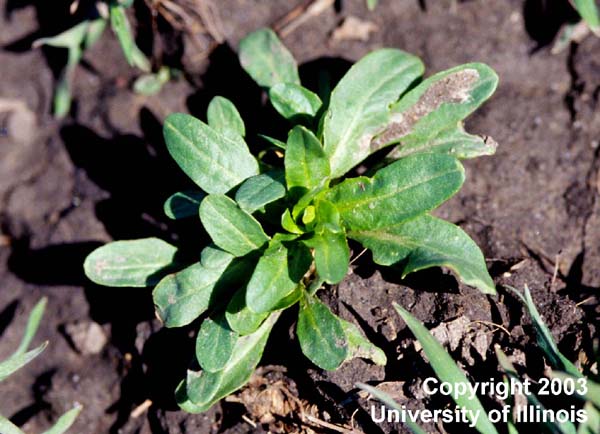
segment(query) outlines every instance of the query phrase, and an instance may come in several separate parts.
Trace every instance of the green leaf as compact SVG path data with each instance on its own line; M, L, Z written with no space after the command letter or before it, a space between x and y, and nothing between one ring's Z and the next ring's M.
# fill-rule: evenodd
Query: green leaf
M300 84L300 81L296 63L292 55L281 42L275 33L270 29L264 28L251 33L240 42L239 51L240 62L245 71L263 88L269 88L279 83L289 83Z
M218 249L208 247L203 250L201 262L190 266L180 272L168 275L159 282L153 292L153 297L158 317L162 320L166 327L180 327L190 323L203 313L221 297L244 283L249 278L254 266L254 258L248 258L234 259L233 255Z
M348 271L350 253L344 232L333 232L324 228L322 233L316 234L310 239L306 241L306 244L314 249L314 255L316 268L319 275L325 282L332 284L338 283L344 278Z
M43 297L34 307L30 313L28 319L24 334L18 348L13 355L22 354L26 352L30 345L38 329L46 307L47 303L47 298Z
M4 417L0 414L0 433L5 434L26 434L21 430L9 420Z
M83 48L86 49L90 48L99 40L103 33L105 29L108 21L101 17L94 20L89 21L89 24L85 38L83 42Z
M393 398L384 392L374 387L361 383L357 383L358 387L366 391L378 400L385 404L388 407L402 412L406 409L404 406L400 406ZM409 418L405 422L413 434L427 434L424 430Z
M575 396L586 402L590 402L600 409L600 383L597 383L588 378L585 378L585 382L587 389L587 393L582 395L577 394L576 392ZM553 378L557 378L564 382L567 379L572 379L576 385L578 380L584 378L581 374L575 375L570 374L561 372L554 371L550 374Z
M460 188L464 180L464 168L454 157L442 154L419 154L404 158L378 171L373 178L361 177L346 180L328 191L325 198L334 204L339 211L346 227L352 231L384 228L404 221L432 210L454 195Z
M43 433L44 434L62 434L66 432L71 427L82 410L82 405L76 404L73 408L61 416L53 427Z
M30 313L24 333L18 348L9 358L0 363L0 381L2 381L16 371L28 363L40 354L46 347L48 343L46 342L33 350L28 352L27 351L39 326L42 317L47 303L47 298L43 297L34 307Z
M349 350L345 332L340 319L330 311L328 307L315 297L305 294L301 301L296 331L302 351L315 365L326 370L335 370L346 360Z
M232 356L222 370L213 373L205 371L199 373L188 371L188 376L185 385L185 391L179 388L177 395L178 403L187 411L196 413L208 410L213 404L246 384L261 358L269 334L274 324L279 317L279 313L273 313L267 318L256 332L238 339L232 352Z
M468 387L469 382L465 375L444 348L418 320L396 303L393 304L396 310L405 322L421 345L435 373L442 382L447 382L455 385L459 384L463 384ZM461 395L453 398L457 405L474 413L479 413L480 416L475 424L476 429L483 434L497 434L497 430L487 417L487 413L479 400L476 396L472 399L465 395ZM472 414L468 411L467 415Z
M288 190L297 187L308 190L319 187L325 183L330 174L329 163L320 143L312 132L301 126L296 126L291 131L289 135L286 147L284 162L285 166L285 173Z
M592 403L588 402L584 405L583 409L586 413L588 417L588 421L581 423L578 427L577 434L596 434L600 432L600 412Z
M223 250L216 246L211 244L205 247L201 252L200 256L202 265L207 268L216 269L221 269L228 266L232 261L233 258L231 254Z
M196 341L196 357L203 370L210 372L217 372L223 369L231 356L239 335L235 331L231 329L223 313L210 317L203 321L199 330Z
M111 26L120 44L126 59L129 64L138 68L146 72L150 71L150 64L148 60L139 49L136 44L131 29L131 27L126 15L125 9L117 3L110 3L110 18Z
M305 232L296 224L289 209L286 209L282 215L281 222L282 227L287 231L293 234L297 234L299 235Z
M245 211L239 208L235 202L227 196L221 195L211 194L202 201L200 208L200 218L206 230L216 245L235 256L243 256L262 247L270 238L264 232L259 222L253 217Z
M293 292L312 263L312 257L309 250L302 243L282 243L277 241L272 243L259 260L255 270L247 286L246 295L246 304L250 310L256 313L263 313L276 310L282 301Z
M379 0L366 0L368 9L371 11L375 9L377 5L378 1Z
M391 118L387 127L370 142L371 151L376 151L394 143L400 142L401 149L406 153L412 148L420 148L444 130L455 127L492 95L498 85L498 77L492 69L482 63L469 63L436 74L424 81L409 92L391 107Z
M532 299L531 294L527 285L525 285L524 292L524 296L515 289L509 286L505 285L508 288L524 303L532 319L533 324L536 331L536 335L538 344L548 359L552 367L559 370L563 370L572 375L579 377L583 377L580 372L559 350L554 340L550 331L544 322Z
M215 130L225 135L237 135L243 137L245 136L245 125L238 111L233 103L229 99L219 96L215 96L209 104L207 111L207 118L209 126Z
M371 360L378 365L385 366L387 363L387 358L385 354L381 349L370 342L360 331L356 325L346 320L340 319L346 338L348 345L348 354L346 360L349 360L353 358L363 358Z
M30 351L23 353L16 353L7 359L0 363L0 382L7 378L7 377L27 364L37 357L47 347L48 343L47 341L36 348Z
M276 147L281 149L285 149L287 144L275 138L262 134L258 134L258 136Z
M322 105L320 98L316 94L305 88L297 84L291 83L278 83L269 89L269 97L274 108L285 118L293 121L298 117L307 117L311 118L315 117Z
M598 36L600 36L600 13L596 4L596 0L573 0L574 5L576 9L580 15L592 31Z
M232 137L222 134L190 115L177 113L168 116L165 121L164 128L164 134L167 147L171 155L186 174L199 186L205 191L212 194L225 193L249 177L258 174L258 165L255 159L250 153L246 144L241 137Z
M430 267L446 267L455 272L464 283L479 289L484 293L495 294L495 286L487 270L485 260L478 246L463 230L449 222L427 215L423 215L407 221L371 230L362 230L348 232L348 237L356 240L373 252L373 261L378 264L386 266L400 263L403 267L402 275L403 279L407 274Z
M175 263L176 248L163 240L156 238L147 238L143 239L111 242L97 249L87 256L84 263L84 270L87 277L94 282L101 285L116 287L141 287L154 286L166 274L172 269Z
M56 118L62 118L69 113L71 106L71 80L72 74L65 70L58 81L53 100L53 113Z
M133 89L135 93L148 96L154 95L160 92L162 88L171 78L171 72L169 68L162 66L157 73L150 73L142 75L136 79L133 85Z
M71 92L73 77L75 69L83 54L83 49L90 29L96 29L96 21L87 21L87 20L53 37L43 38L34 41L33 48L43 45L64 48L68 48L68 56L67 65L61 73L57 83L53 100L53 113L57 118L61 118L67 115L71 106Z
M167 216L172 219L180 219L194 216L198 216L200 204L206 195L204 192L191 190L185 190L187 191L176 192L167 199L164 204L164 211Z
M232 329L242 336L250 334L257 330L264 320L269 316L268 312L258 314L249 309L246 304L246 289L242 288L235 293L227 306L225 314L227 321Z
M329 108L324 117L323 129L324 149L330 160L332 177L339 177L366 158L371 153L370 144L373 137L384 129L390 120L389 105L396 101L423 72L424 66L417 57L396 49L380 49L367 55L353 65L332 92Z
M89 28L90 22L86 20L59 34L52 37L46 37L38 39L31 44L35 48L45 45L62 48L67 48L71 49L75 48L80 49L81 45L85 39Z
M547 432L555 434L576 434L576 427L568 420L562 423L551 421L547 421L543 419L538 423L544 427L543 432ZM521 383L520 379L513 365L504 352L500 348L499 346L495 346L495 350L499 364L504 370L509 378L517 384ZM534 393L524 394L530 404L539 408L542 413L545 409L545 408Z
M398 159L416 153L445 153L460 159L467 159L487 155L494 155L498 144L489 136L483 136L473 135L466 133L461 125L460 125L441 131L437 136L421 141L415 141L411 147L404 147L402 144L396 147L386 158Z
M249 178L240 186L235 195L235 200L238 204L240 208L250 214L261 209L266 205L285 196L286 192L284 181L285 176L283 171L277 170L272 171Z

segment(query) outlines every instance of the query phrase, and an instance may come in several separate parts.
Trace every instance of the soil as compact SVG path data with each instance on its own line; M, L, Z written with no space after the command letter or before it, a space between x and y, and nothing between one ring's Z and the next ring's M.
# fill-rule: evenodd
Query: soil
M555 55L549 49L561 25L575 18L565 2L460 0L414 1L381 0L375 12L368 12L362 0L343 0L306 21L282 39L301 64L301 75L312 84L319 69L329 69L335 78L368 51L384 46L401 48L422 57L430 73L473 60L487 63L497 71L502 82L494 96L467 121L467 130L491 136L500 144L495 155L465 162L468 179L460 193L437 212L462 227L480 244L500 292L494 298L458 284L451 274L434 268L401 280L393 269L374 268L367 252L356 261L349 276L339 285L322 292L322 297L339 315L358 324L370 339L386 351L389 362L384 369L357 358L334 372L322 372L305 359L290 331L294 318L285 315L268 343L261 375L253 380L254 387L268 390L293 413L264 419L266 413L277 415L277 409L252 405L252 388L198 416L178 412L172 393L193 354L193 328L166 330L154 318L150 289L117 289L94 286L83 277L82 261L92 249L109 240L156 236L173 241L202 239L196 222L173 223L162 214L162 203L169 194L190 184L165 152L160 123L172 111L186 111L203 118L209 98L218 94L229 98L239 107L253 138L257 132L278 134L265 98L238 66L235 51L240 38L254 29L275 23L301 2L233 0L213 2L226 42L206 57L202 50L211 43L207 35L192 44L190 37L160 28L153 38L143 4L135 4L143 49L161 53L163 61L184 71L156 96L138 96L129 89L137 71L128 67L110 31L87 54L76 74L73 110L65 120L52 119L51 97L64 55L59 50L30 49L31 40L68 28L68 2L0 0L0 212L0 361L17 346L29 311L42 296L48 297L48 307L36 340L51 342L42 356L1 384L0 411L28 432L41 432L76 401L85 407L71 431L75 433L212 433L309 432L292 414L301 408L328 423L371 433L405 432L397 425L374 425L368 414L369 404L354 383L382 383L402 403L414 408L445 404L422 396L419 385L432 371L391 304L397 301L430 328L461 324L459 341L451 352L474 379L501 378L493 348L497 344L534 378L546 368L527 313L504 285L530 288L535 302L563 352L572 360L590 359L599 321L600 245L599 157L600 147L600 39L591 36ZM352 16L374 23L367 41L330 37L344 19ZM430 425L427 432L465 432L464 426L441 427ZM150 408L133 411L150 399ZM335 432L313 426L315 432Z

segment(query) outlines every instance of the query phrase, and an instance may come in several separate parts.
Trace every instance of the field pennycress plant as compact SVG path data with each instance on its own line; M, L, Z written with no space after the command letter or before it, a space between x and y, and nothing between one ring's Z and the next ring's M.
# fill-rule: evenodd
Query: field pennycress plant
M92 252L85 261L85 272L92 281L109 286L136 287L155 286L153 296L158 316L167 327L182 327L202 317L196 343L196 355L200 370L192 368L176 392L180 406L190 412L202 412L246 383L260 360L271 329L283 310L298 305L297 336L303 353L318 367L331 371L353 357L363 357L385 365L386 354L369 342L355 325L336 316L315 294L325 284L338 284L348 272L350 259L348 239L356 240L371 251L376 264L397 267L402 276L429 267L443 266L453 270L459 279L489 295L496 292L479 248L461 228L428 214L459 191L466 175L459 159L493 154L496 146L493 140L465 133L461 122L494 92L498 77L489 67L478 63L467 64L421 79L425 67L417 57L396 49L379 49L362 58L345 75L330 94L319 96L301 85L296 62L271 29L261 29L247 36L240 44L240 60L244 69L268 94L274 108L293 126L285 140L263 136L272 147L253 157L245 141L245 125L234 105L225 98L215 97L208 106L207 124L187 114L171 114L164 123L164 137L171 156L200 189L176 193L165 202L165 211L170 218L198 217L213 242L202 250L198 263L179 263L176 247L156 238L113 242ZM364 176L344 178L346 174L382 148L391 150Z

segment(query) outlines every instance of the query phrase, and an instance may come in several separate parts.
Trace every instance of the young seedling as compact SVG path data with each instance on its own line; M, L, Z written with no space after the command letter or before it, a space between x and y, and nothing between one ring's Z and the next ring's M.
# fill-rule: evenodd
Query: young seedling
M42 353L49 343L45 342L39 346L32 350L28 350L41 321L47 301L45 297L36 304L30 314L21 343L15 352L7 359L0 363L0 383L12 374L30 362ZM54 426L42 434L63 434L71 427L82 408L78 403L74 408L70 410L60 417ZM0 415L0 433L5 434L24 434L22 430L15 425L8 419Z
M575 396L585 401L584 409L588 418L577 426L570 419L564 422L540 420L538 426L543 433L570 434L590 434L600 432L600 385L587 378L584 382L582 373L561 353L533 303L529 290L525 287L524 295L510 288L524 303L532 319L537 338L537 342L553 369L566 371L566 373L553 372L552 376L561 380L570 379L578 389L585 390L585 394L574 393ZM464 384L468 389L469 381L452 357L425 327L425 326L399 305L394 303L394 307L420 344L436 375L442 381L453 385ZM467 411L466 415L479 414L475 424L475 429L482 434L498 434L497 428L504 423L493 424L477 396L470 399L466 396L452 396L456 404ZM499 364L506 374L507 380L520 383L521 379L509 359L500 348L496 346L496 353ZM402 407L388 395L375 387L363 384L357 385L390 408L402 411ZM518 420L507 420L506 431L511 434L519 434ZM544 410L542 405L535 393L530 393L525 395L530 404ZM406 421L408 428L415 434L421 434L425 432L418 424L412 421ZM515 406L510 396L505 402L506 405ZM564 395L567 399L573 395ZM526 432L532 432L528 426Z
M600 36L600 13L597 5L595 0L569 0L573 6L577 11L583 20L589 28L596 36Z
M66 67L62 72L54 95L53 108L54 115L60 118L68 114L71 104L71 92L74 75L77 66L83 57L84 51L94 45L101 36L109 21L113 31L118 39L124 55L129 64L146 72L150 72L150 63L146 57L136 45L125 10L133 4L133 0L119 1L98 0L90 11L89 18L62 33L52 37L38 39L32 46L37 47L44 45L68 49L68 58Z
M303 353L320 368L333 370L352 357L367 357L380 364L386 363L384 352L370 343L355 325L338 317L314 295L325 284L337 284L348 274L350 257L349 239L355 240L371 251L376 264L397 267L402 276L429 267L444 266L454 271L459 279L489 295L496 292L479 248L461 228L428 214L459 191L465 177L460 159L492 154L496 150L494 141L465 133L461 122L492 94L497 84L497 75L484 64L470 63L421 79L425 67L417 57L394 48L373 51L354 65L331 92L321 97L302 86L294 58L271 30L261 29L247 36L240 44L240 60L244 69L268 94L274 108L293 125L286 140L262 136L273 146L253 157L245 141L245 125L234 105L225 98L215 97L208 106L207 123L185 114L171 114L164 123L164 136L170 154L201 190L176 193L165 202L165 213L172 218L198 217L213 243L203 248L198 263L178 264L176 247L156 238L113 242L90 253L84 264L86 275L96 283L111 286L136 287L155 286L153 296L158 316L167 327L182 327L202 316L195 352L202 371L191 370L176 392L180 404L186 411L201 412L245 384L260 360L267 338L282 310L298 305L297 336ZM383 149L392 150L371 168L371 176L344 177L371 155Z

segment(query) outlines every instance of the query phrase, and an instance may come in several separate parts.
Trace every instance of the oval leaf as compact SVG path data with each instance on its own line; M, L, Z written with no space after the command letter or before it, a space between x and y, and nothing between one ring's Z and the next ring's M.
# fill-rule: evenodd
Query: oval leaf
M142 75L135 80L133 87L134 92L141 95L150 96L159 93L164 85L168 82L171 77L171 72L169 68L164 66L156 73L150 73Z
M195 412L207 411L213 404L246 384L261 358L269 334L279 315L278 312L270 315L254 333L238 338L229 360L221 370L213 373L205 371L198 373L189 371L185 386L185 392L180 388L177 398L180 405Z
M246 292L246 304L254 313L262 313L277 309L282 300L287 296L292 293L312 263L312 257L309 250L301 243L291 243L287 245L277 242L268 248L259 260L256 268L248 284Z
M210 127L226 135L237 135L243 137L245 136L245 125L238 111L233 103L229 99L219 96L215 96L209 104L207 111L207 119Z
M315 235L305 243L314 249L314 255L316 268L319 276L326 282L332 284L338 283L344 278L348 271L350 253L345 234L342 232L333 232L329 230L325 230L321 233Z
M314 297L307 295L302 299L297 324L297 334L302 351L314 364L325 370L335 370L346 360L348 353L348 347L343 327L339 318L331 312L327 306Z
M362 358L372 360L375 364L383 366L387 365L387 358L384 352L378 347L373 344L363 335L355 324L340 318L341 323L348 343L348 354L346 360L349 360L353 358Z
M269 97L274 108L285 118L292 121L296 118L301 117L306 117L313 118L318 112L322 105L320 98L316 94L305 88L297 84L291 83L279 83L270 88L269 93Z
M177 249L163 240L155 238L112 242L97 249L88 255L84 263L84 270L87 277L94 282L101 285L116 287L145 287L154 285L173 268Z
M465 284L478 288L484 293L496 294L494 283L488 272L484 257L476 243L460 228L451 223L428 215L424 215L399 224L394 224L376 229L360 231L353 231L348 233L349 237L358 241L373 252L373 262L382 265L392 265L401 262L403 267L402 278L412 272L432 267L446 267L454 271Z
M479 63L469 63L436 74L424 81L399 100L391 109L391 122L386 127L369 145L372 152L376 151L393 143L401 142L401 146L404 152L415 147L421 147L429 140L433 138L442 131L455 126L469 115L494 93L498 83L498 75L486 65Z
M405 146L402 144L396 147L386 158L395 160L412 154L421 153L443 153L451 155L459 159L467 159L487 155L493 155L496 151L498 144L491 137L474 135L468 133L459 125L442 131L435 137L425 140L415 142L410 146Z
M203 321L198 333L196 341L196 357L203 370L210 372L216 372L222 370L231 356L239 335L231 329L223 314L219 314L214 317L207 318Z
M241 209L251 214L261 209L266 205L285 196L286 190L284 183L284 173L281 171L272 171L249 178L240 186L235 195L235 200Z
M172 219L180 219L198 215L200 203L206 195L204 192L187 190L189 191L176 192L165 201L164 207L164 211L167 216Z
M240 62L245 71L263 88L269 88L279 83L291 83L300 84L296 62L291 54L271 29L264 28L251 33L240 42L239 53Z
M259 222L246 212L239 208L237 204L227 196L221 195L210 195L205 198L200 207L200 218L206 230L216 245L235 256L243 256L263 246L269 239L263 230Z
M330 173L329 163L321 144L311 131L301 126L297 126L290 132L287 143L284 160L285 166L285 173L288 190L297 187L310 190L317 187L325 183Z
M360 177L346 180L333 188L325 195L326 199L333 203L339 211L346 226L351 230L364 230L381 228L396 224L432 210L454 195L460 188L464 180L464 170L459 161L450 156L442 154L419 154L404 158L378 171L373 178Z
M332 92L328 111L325 115L323 127L324 149L330 160L332 177L339 177L366 158L371 153L370 144L371 139L385 128L390 118L389 105L395 102L424 71L424 66L417 57L396 49L380 49L367 55L353 65Z
M189 324L208 309L214 303L240 285L244 285L253 270L255 262L253 258L234 259L232 255L219 249L207 247L202 251L202 262L190 266L180 272L168 275L159 282L153 292L153 298L157 315L167 327L179 327Z
M220 133L192 116L179 113L170 115L166 118L163 131L168 150L182 170L199 186L205 191L212 194L225 193L249 177L258 174L258 165L255 159L250 153L246 144L242 138L237 136L233 137Z
M244 288L236 292L227 306L225 316L231 328L242 336L250 334L257 330L263 321L268 317L269 313L265 313L259 314L255 313L248 308L245 301L246 295L246 289Z

